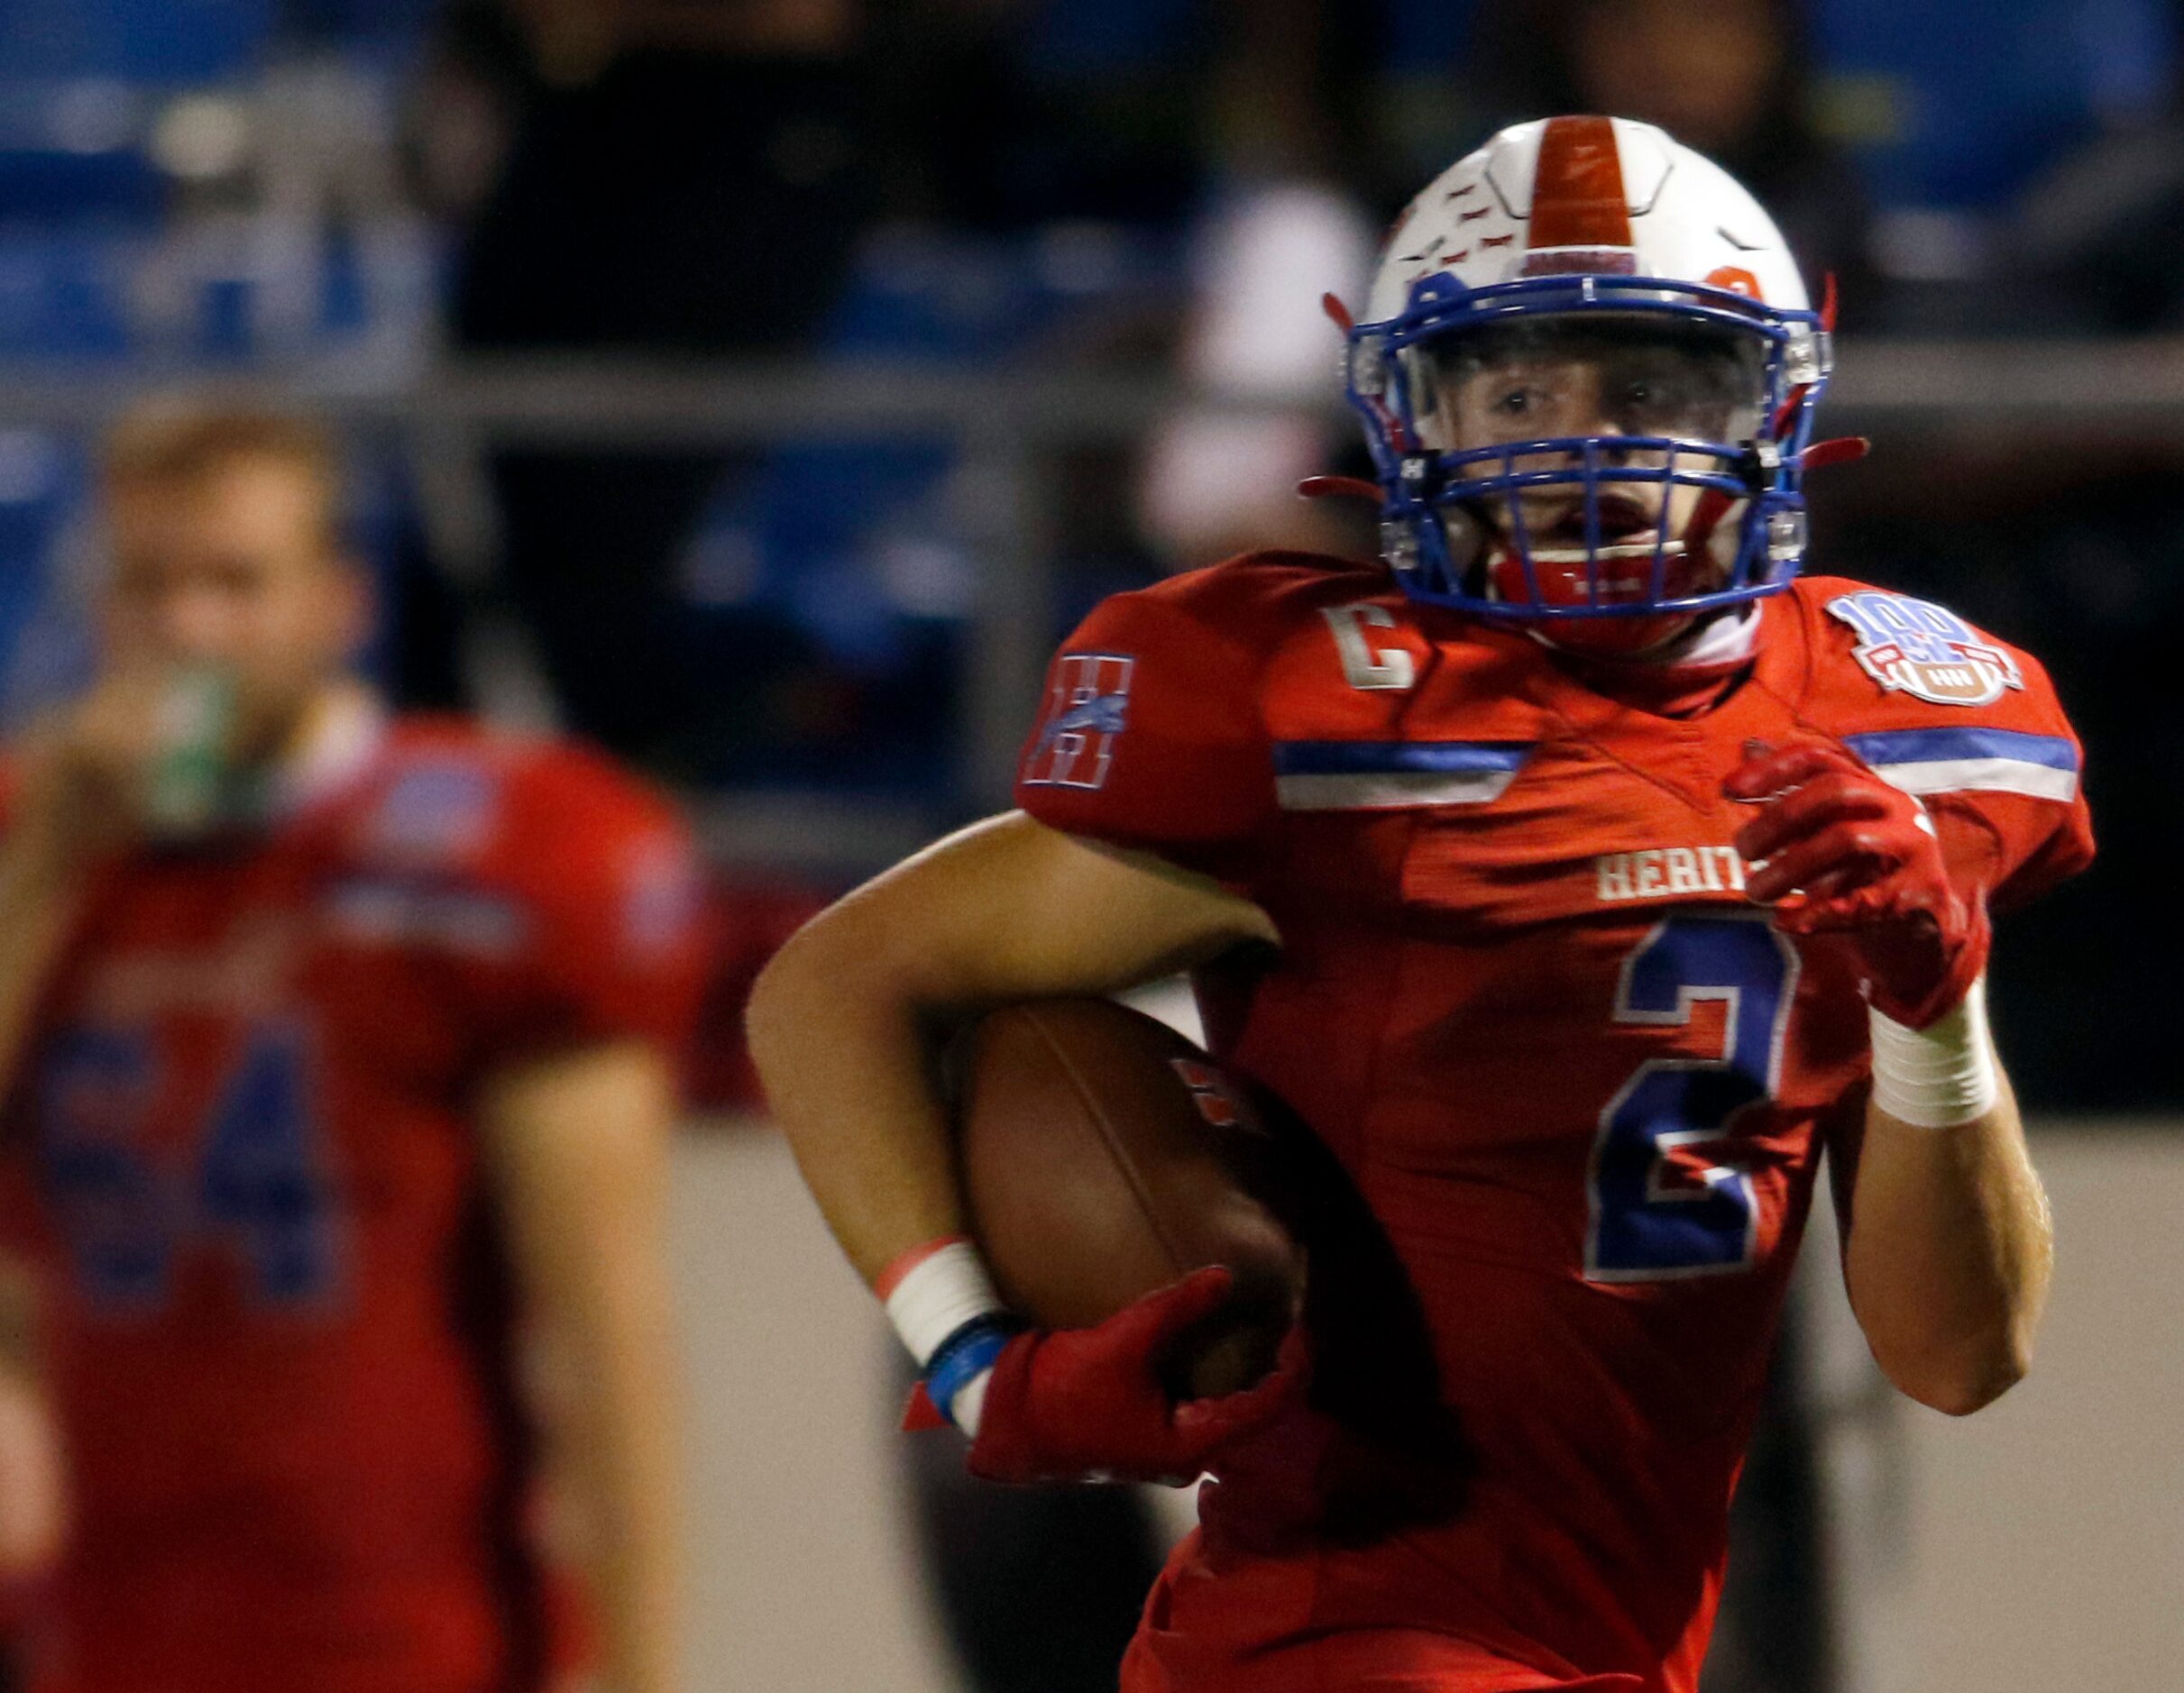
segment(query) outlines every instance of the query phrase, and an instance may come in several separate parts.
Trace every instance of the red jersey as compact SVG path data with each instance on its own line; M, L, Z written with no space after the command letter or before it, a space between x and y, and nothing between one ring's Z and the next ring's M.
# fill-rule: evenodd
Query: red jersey
M1731 1491L1758 1405L1770 1339L1830 1124L1859 1118L1869 1065L1867 1011L1843 942L1785 937L1747 899L1732 836L1750 813L1721 793L1746 741L1814 730L1842 739L1887 779L1926 798L1956 873L2004 910L2081 868L2092 853L2076 740L2036 663L1929 603L1841 580L1807 579L1764 602L1749 676L1695 718L1666 718L1591 691L1531 637L1409 601L1380 568L1280 554L1251 557L1106 601L1064 647L1020 773L1019 803L1051 827L1158 853L1238 887L1275 920L1284 949L1245 993L1206 1002L1216 1050L1294 1105L1347 1168L1421 1298L1444 1395L1473 1450L1475 1476L1455 1516L1366 1550L1316 1547L1282 1559L1224 1551L1217 1493L1148 1608L1129 1684L1196 1688L1252 1652L1356 1629L1433 1631L1552 1677L1629 1675L1649 1693L1691 1693L1712 1620Z
M475 1089L498 1066L581 1043L624 1038L678 1045L697 990L693 873L684 833L665 807L591 755L444 722L354 723L273 824L244 839L140 854L98 879L55 973L13 1110L38 1201L30 1208L47 1277L50 1377L70 1453L76 1509L47 1685L78 1693L471 1693L541 1686L555 1656L528 1534L531 1443L513 1376L514 1301L470 1110Z

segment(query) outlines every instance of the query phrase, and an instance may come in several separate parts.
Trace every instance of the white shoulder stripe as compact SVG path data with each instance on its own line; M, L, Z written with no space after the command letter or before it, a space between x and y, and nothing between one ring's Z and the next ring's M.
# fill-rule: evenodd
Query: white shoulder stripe
M2067 802L2077 797L2078 773L2023 759L1991 756L1877 764L1874 772L1901 790L1919 796L1956 792L1998 792Z
M1387 771L1280 774L1275 782L1280 806L1287 810L1379 810L1490 803L1500 797L1516 777L1516 770L1469 771Z

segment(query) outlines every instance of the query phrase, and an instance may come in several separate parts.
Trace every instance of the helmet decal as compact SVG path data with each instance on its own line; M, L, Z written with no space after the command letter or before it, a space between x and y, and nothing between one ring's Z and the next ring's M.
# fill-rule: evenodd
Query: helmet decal
M1541 137L1529 211L1525 275L1563 274L1587 270L1634 274L1636 258L1629 205L1612 120L1600 117L1562 117L1549 120Z
M1748 270L1739 266L1724 265L1709 273L1705 279L1707 285L1744 296L1754 300L1765 300L1758 279Z

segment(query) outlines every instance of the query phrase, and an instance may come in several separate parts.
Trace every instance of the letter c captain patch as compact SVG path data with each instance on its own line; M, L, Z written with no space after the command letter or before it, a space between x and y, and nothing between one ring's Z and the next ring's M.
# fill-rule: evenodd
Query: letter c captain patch
M1104 786L1113 760L1115 745L1126 726L1126 709L1135 660L1129 654L1074 652L1059 656L1053 666L1045 718L1026 757L1021 779L1025 785L1047 785L1097 790Z

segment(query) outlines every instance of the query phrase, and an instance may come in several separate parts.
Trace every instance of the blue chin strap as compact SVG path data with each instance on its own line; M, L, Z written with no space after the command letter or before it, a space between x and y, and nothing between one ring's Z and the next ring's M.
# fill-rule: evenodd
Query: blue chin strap
M1382 549L1402 589L1415 599L1486 617L1528 621L1708 613L1783 590L1795 575L1807 544L1803 483L1813 409L1831 371L1831 336L1822 312L1779 310L1728 289L1670 279L1592 274L1533 277L1472 289L1444 271L1419 280L1404 312L1383 322L1347 325L1346 398L1362 416L1382 499ZM1454 452L1428 452L1421 444L1404 352L1463 331L1530 317L1602 315L1656 317L1743 332L1766 344L1760 435L1744 443L1626 435L1558 436ZM1730 562L1716 587L1675 598L1667 591L1673 538L1659 523L1648 560L1603 554L1602 493L1666 510L1666 483L1701 490L1700 512L1739 513ZM1517 495L1551 486L1583 490L1586 591L1583 603L1548 603ZM1528 592L1490 596L1483 562L1495 545L1507 546ZM1514 533L1499 538L1482 533L1485 511L1507 510ZM1472 557L1457 557L1449 542L1450 527L1480 535ZM1650 568L1646 594L1628 596L1631 564ZM1603 599L1603 564L1614 573L1613 599ZM1625 462L1633 453L1659 458L1653 467ZM1709 546L1709 535L1696 534L1688 543Z

